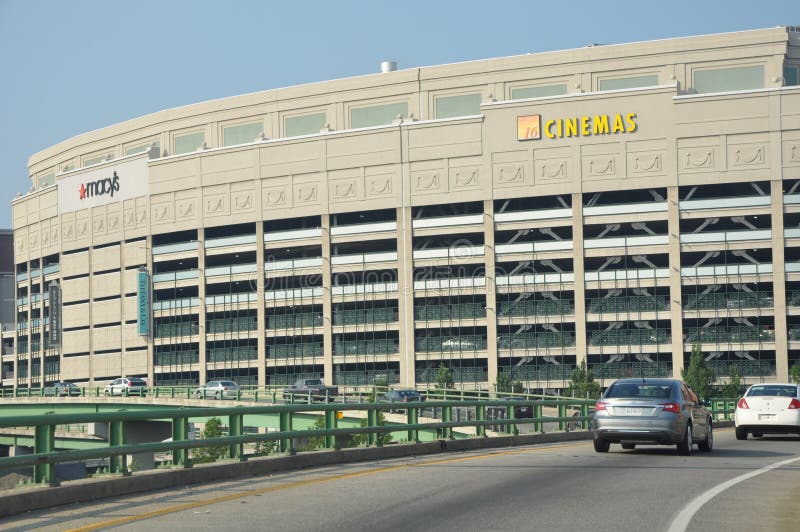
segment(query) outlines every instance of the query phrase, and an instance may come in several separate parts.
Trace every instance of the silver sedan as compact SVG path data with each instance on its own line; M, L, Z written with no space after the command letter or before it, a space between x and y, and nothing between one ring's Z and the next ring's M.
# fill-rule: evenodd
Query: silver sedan
M713 446L713 430L711 414L691 388L679 380L637 378L618 380L610 386L596 404L593 425L594 448L598 452L608 452L611 443L621 444L623 449L633 449L637 445L675 445L681 454L691 454L693 445L697 444L701 451L710 452Z

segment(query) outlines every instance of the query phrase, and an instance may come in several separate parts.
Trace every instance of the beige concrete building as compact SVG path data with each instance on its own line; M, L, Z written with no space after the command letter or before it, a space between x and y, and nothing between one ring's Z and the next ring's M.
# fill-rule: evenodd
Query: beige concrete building
M788 368L800 360L800 38L797 28L780 28L586 48L397 71L388 65L382 73L232 97L159 112L66 140L30 157L33 192L13 200L16 282L16 353L3 353L3 386L37 386L56 379L101 383L120 375L146 376L155 385L199 383L224 376L245 384L284 384L307 374L344 386L383 381L423 387L434 381L440 364L452 369L458 388L490 388L502 372L532 388L562 388L575 365L584 361L604 380L629 375L679 375L695 343L723 378L735 367L749 382L787 379ZM61 336L50 311L49 285L56 280L61 289Z

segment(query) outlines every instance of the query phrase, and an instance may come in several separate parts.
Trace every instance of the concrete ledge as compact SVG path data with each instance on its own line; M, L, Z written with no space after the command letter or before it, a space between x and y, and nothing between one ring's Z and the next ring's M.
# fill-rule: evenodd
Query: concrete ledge
M251 458L244 462L227 461L211 464L206 464L184 469L159 469L134 473L127 477L94 478L71 481L67 484L54 487L41 486L16 488L0 494L0 517L14 515L23 512L174 487L271 474L278 472L346 463L427 455L471 450L510 447L537 444L583 440L589 439L592 433L584 432L557 433L448 440L415 444L408 443L388 445L384 447L355 448L336 451L319 451L305 452L290 456L272 456Z

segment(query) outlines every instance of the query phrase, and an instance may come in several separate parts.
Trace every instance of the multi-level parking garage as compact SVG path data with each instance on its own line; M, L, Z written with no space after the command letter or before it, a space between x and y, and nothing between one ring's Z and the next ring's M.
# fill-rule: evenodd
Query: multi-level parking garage
M458 387L490 387L503 372L533 388L562 388L572 369L584 359L603 380L628 375L679 375L695 343L722 377L736 367L747 381L783 379L800 355L800 36L793 27L569 50L398 71L249 94L163 111L69 139L31 157L32 191L13 201L17 305L14 353L2 353L3 386L35 386L58 379L101 383L121 374L143 376L156 385L200 383L226 377L244 384L282 384L303 376L323 376L328 383L359 385L379 381L424 386L433 381L441 363L452 369ZM60 285L61 320L51 319L50 282Z

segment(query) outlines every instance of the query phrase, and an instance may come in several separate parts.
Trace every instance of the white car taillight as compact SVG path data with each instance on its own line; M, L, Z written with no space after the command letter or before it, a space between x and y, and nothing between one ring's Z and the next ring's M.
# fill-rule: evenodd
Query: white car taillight
M598 401L595 405L595 412L600 411L606 411L607 409L607 403L602 402Z
M744 409L749 409L749 406L744 397L742 397L737 403L737 408Z
M800 409L800 399L796 398L792 398L792 399L789 405L788 404L788 409Z

